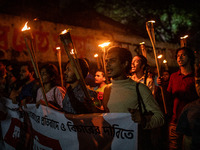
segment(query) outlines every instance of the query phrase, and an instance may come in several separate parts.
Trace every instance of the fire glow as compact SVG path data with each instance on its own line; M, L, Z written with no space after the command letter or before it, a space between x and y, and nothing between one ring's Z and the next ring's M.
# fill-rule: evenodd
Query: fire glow
M153 20L151 20L147 22L151 23L155 23L155 21Z
M95 54L94 57L97 58L98 56L98 54Z
M180 39L184 39L188 38L188 35L183 36L185 37L180 37Z
M162 54L158 55L157 59L158 58L159 59L161 59L163 55Z
M56 47L56 50L60 50L60 47Z
M62 31L61 34L65 34L69 31L67 30L66 29Z
M144 45L145 43L146 42L141 42L140 45Z
M104 47L108 46L110 43L111 42L107 42L99 45L98 46L103 48Z
M27 26L28 22L29 21L27 21L21 31L26 31L31 29L31 28Z

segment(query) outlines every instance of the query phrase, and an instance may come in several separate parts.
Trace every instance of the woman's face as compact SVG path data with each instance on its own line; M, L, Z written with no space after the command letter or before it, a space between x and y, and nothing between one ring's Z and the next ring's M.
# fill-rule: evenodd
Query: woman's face
M51 80L50 76L47 72L45 68L41 69L41 79L42 77L43 84L51 82Z

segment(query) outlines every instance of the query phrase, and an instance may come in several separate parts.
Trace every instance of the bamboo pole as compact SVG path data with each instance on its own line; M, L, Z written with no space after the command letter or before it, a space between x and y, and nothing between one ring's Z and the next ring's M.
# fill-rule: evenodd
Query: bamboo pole
M77 58L77 52L73 44L69 30L64 30L60 35L60 39L64 46L66 52L68 56L70 62L74 70L74 72L77 78L78 81L79 79L82 88L87 99L91 100L91 98L88 91L86 87L85 79L84 79L82 74L81 69L79 62ZM70 54L70 52L73 48L74 52L74 54Z
M32 40L33 38L31 33L30 32L30 26L28 29L27 24L28 23L27 21L23 29L22 30L23 33L26 46L31 59L32 64L34 68L34 73L35 71L36 76L39 80L40 84L41 84L42 92L46 105L47 107L48 105L48 104L46 96L45 91L42 80L40 75L38 66L36 62L36 59L33 47Z
M55 48L57 49L57 56L59 67L60 72L61 84L62 88L64 86L63 79L62 67L61 56L61 51L60 47Z
M159 65L156 51L155 44L155 37L153 25L154 22L153 21L149 21L147 22L146 23L146 29L148 33L151 43L153 48L155 60L158 74L158 77L162 76L160 74L160 72ZM165 110L165 114L167 114L166 104L164 94L162 86L161 88L160 86L163 103L164 109ZM150 30L149 27L149 23L150 25Z

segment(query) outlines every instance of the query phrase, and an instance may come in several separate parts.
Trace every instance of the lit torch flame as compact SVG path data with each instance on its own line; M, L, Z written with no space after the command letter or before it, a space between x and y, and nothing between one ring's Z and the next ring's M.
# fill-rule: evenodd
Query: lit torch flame
M56 47L56 50L60 50L60 47Z
M94 57L97 58L98 56L98 54L95 54Z
M71 49L71 50L70 54L73 55L74 53L74 49Z
M110 43L111 42L107 42L99 45L98 46L103 48L104 47L108 46Z
M151 20L147 22L154 23L156 22L154 20Z
M189 36L187 35L183 36L185 37L180 37L180 39L185 39Z
M29 21L27 21L21 31L24 31L32 29L31 28L27 26L28 22Z
M157 58L160 59L162 58L162 54L160 54L160 56L159 54Z
M163 63L166 64L167 62L167 60L163 60Z
M66 29L62 31L61 34L64 34L68 32L68 29L67 31Z

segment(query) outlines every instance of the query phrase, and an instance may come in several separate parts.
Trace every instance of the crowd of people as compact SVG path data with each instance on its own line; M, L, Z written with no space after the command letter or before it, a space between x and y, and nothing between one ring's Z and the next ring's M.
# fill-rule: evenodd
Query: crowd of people
M171 74L169 70L163 70L160 77L156 79L148 64L147 58L141 55L132 56L131 52L127 49L119 47L109 47L105 60L106 68L106 74L103 69L97 69L93 78L89 71L88 59L75 59L79 63L83 78L89 77L92 84L87 84L86 88L90 98L86 97L82 81L77 78L75 71L69 60L66 64L64 71L64 80L66 86L62 87L59 81L60 79L58 70L56 65L48 63L40 67L40 73L42 81L42 86L39 81L35 76L33 68L31 64L27 63L21 65L19 75L13 72L13 66L0 62L0 96L10 98L12 102L21 106L32 103L36 104L36 108L40 105L46 105L45 101L47 101L49 107L63 112L66 114L103 113L131 113L132 121L139 123L139 149L146 150L168 149L172 150L187 149L200 149L200 121L199 112L200 114L200 104L199 100L200 90L200 67L195 62L194 52L191 49L184 47L177 49L175 58L179 67L178 71ZM106 82L106 75L110 80ZM164 103L161 92L163 92L164 98ZM6 114L5 110L2 114ZM4 119L1 115L1 119Z

